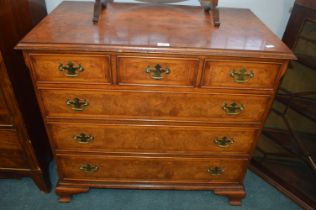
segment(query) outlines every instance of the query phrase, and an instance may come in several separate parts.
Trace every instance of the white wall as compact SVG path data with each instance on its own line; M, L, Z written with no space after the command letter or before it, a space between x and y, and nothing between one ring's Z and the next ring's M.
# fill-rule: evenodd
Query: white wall
M283 34L290 14L290 10L295 0L219 0L219 6L222 7L248 8L252 10L273 32L281 38ZM50 12L63 1L61 0L46 0L47 9L49 13ZM181 4L195 5L199 5L199 0L188 0ZM130 2L134 0L114 0L114 2ZM70 1L94 1L92 0L67 0Z

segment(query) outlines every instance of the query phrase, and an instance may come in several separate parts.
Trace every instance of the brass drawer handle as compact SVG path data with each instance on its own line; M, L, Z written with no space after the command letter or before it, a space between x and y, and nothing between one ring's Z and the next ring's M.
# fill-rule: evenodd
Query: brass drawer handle
M245 83L247 82L254 77L254 73L251 71L249 72L248 73L246 68L241 68L238 73L236 70L232 70L230 74L231 77L233 78L234 82L239 83Z
M77 141L80 144L88 144L94 140L94 136L90 135L91 134L80 133L77 135L73 136L73 139Z
M71 61L69 61L66 65L62 64L60 64L58 68L60 72L61 71L65 73L63 74L68 77L75 77L79 76L80 72L83 72L84 70L84 69L81 65L80 63L78 66L74 66L74 63Z
M220 167L211 167L209 168L208 169L208 173L211 175L215 176L222 175L224 172L224 168Z
M84 164L80 166L80 170L86 173L93 173L97 171L98 171L99 167L97 165L89 164Z
M238 105L237 103L233 102L233 103L229 105L226 103L224 103L223 107L222 107L224 111L225 111L227 115L237 115L241 113L245 108L243 104Z
M84 99L75 98L73 99L68 99L67 98L66 103L69 107L70 105L72 109L76 111L83 111L88 105L89 107L89 103L88 100Z
M226 148L230 146L234 143L234 140L232 138L226 137L221 137L223 138L216 137L214 140L214 142L217 146L222 148Z
M158 63L154 68L152 68L149 66L146 67L145 72L149 74L151 74L151 78L155 80L160 80L164 78L162 75L163 74L170 74L171 70L167 67L166 68L162 68Z

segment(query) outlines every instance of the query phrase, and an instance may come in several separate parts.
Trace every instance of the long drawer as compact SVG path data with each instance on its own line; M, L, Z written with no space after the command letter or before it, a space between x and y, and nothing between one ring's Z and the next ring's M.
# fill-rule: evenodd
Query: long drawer
M245 173L247 165L247 160L234 158L235 159L221 158L183 158L179 157L175 158L168 157L124 156L109 156L87 155L78 154L78 155L59 155L57 157L57 162L62 180L75 180L98 181L118 182L131 181L146 181L146 183L163 181L164 182L192 183L196 182L205 183L228 182L241 182Z
M261 122L271 100L271 96L264 95L230 94L192 93L180 93L141 91L137 92L133 91L109 91L95 90L91 91L85 90L54 90L41 90L41 97L42 97L46 115L50 117L92 118L125 119L150 119L157 120L202 121L229 122Z
M59 123L57 124L49 124L49 128L56 150L63 150L86 151L111 152L113 153L118 152L150 153L166 153L197 154L201 153L205 154L220 153L248 154L252 147L259 131L257 129L249 128L213 127L182 126L150 125L117 125L79 124Z

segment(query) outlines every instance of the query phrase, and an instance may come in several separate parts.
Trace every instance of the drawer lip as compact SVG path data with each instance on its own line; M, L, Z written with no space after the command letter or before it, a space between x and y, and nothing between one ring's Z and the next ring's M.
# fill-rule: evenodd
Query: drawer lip
M82 158L84 153L86 155L83 157L107 158L120 158L127 159L133 157L131 158L150 159L172 159L197 160L201 159L202 160L214 159L233 160L248 161L250 157L242 156L233 156L235 155L228 156L224 156L220 154L216 155L199 157L199 156L194 157L188 156L190 157L178 155L177 156L169 155L162 155L158 154L156 155L136 154L138 155L133 154L113 155L110 154L106 155L102 153L88 154L90 153L82 152L55 152L55 154L57 158L62 157L78 157Z
M295 55L289 50L285 51L261 51L249 50L247 51L235 49L225 49L224 51L219 49L187 48L180 47L166 48L150 46L143 46L111 45L85 44L85 45L80 44L58 43L51 44L47 43L33 43L24 41L20 41L15 47L15 49L20 50L36 52L39 51L56 51L60 52L61 50L65 52L82 51L86 51L87 47L94 50L94 52L105 53L115 52L118 53L138 53L163 54L177 54L190 56L194 55L199 56L224 56L248 58L257 58L274 59L289 60L293 60L297 59Z
M219 158L217 157L226 158L239 158L243 159L244 158L248 160L247 158L251 158L251 154L243 152L237 153L217 153L215 152L211 153L207 153L202 151L198 151L194 153L192 152L188 152L184 151L180 153L181 152L155 152L157 153L151 152L109 152L97 150L90 150L60 149L54 149L55 153L60 155L63 154L70 154L79 153L87 155L99 155L120 156L139 156L139 155L151 157L171 157L178 158L176 157L197 158Z
M4 124L0 123L0 131L3 130L16 130L15 127L15 125L11 124Z
M83 179L65 178L61 178L60 181L64 184L70 183L71 186L74 182L80 186L86 186L98 188L108 188L121 189L119 188L128 189L142 189L165 190L209 190L220 189L228 187L233 188L237 187L242 184L242 181L231 182L227 181L209 182L200 182L192 180L188 180L180 182L175 181L157 180L159 181L141 180L126 180L122 181L114 179L115 180L91 180Z
M186 87L190 88L195 87L196 79L198 74L200 61L200 58L196 57L175 57L175 55L158 56L152 55L141 55L137 56L122 54L123 55L118 54L116 60L116 69L117 85L136 86L147 86L170 87ZM142 82L133 81L133 79L129 81L122 81L122 71L125 71L121 67L122 60L126 60L124 59L131 59L148 61L153 60L158 60L154 63L165 60L174 61L185 61L195 63L194 68L190 69L189 68L186 72L192 72L191 79L181 80L181 82L176 83L176 80L171 80L167 81L163 80L159 80L160 84L155 80L149 80ZM145 70L146 69L142 70L144 72ZM171 70L172 72L172 67Z
M150 155L169 154L173 156L211 156L219 153L226 156L233 155L248 156L260 132L260 128L245 127L247 128L233 127L189 126L159 125L155 125L141 124L137 125L133 124L108 124L70 123L60 123L48 123L47 129L54 143L54 150L62 152L77 152L117 154L146 154ZM226 148L221 148L214 143L214 138L221 138L224 136L233 139L233 143ZM73 137L80 133L93 136L91 142L84 144L78 143Z
M262 121L242 121L226 122L218 121L198 120L190 119L192 120L186 119L188 120L172 119L158 119L138 118L132 117L128 118L120 117L114 118L109 116L105 117L104 116L98 117L95 115L86 116L82 117L77 117L75 118L71 116L65 115L61 116L46 116L46 120L49 122L65 121L74 122L81 121L100 122L109 121L123 123L149 123L153 125L158 124L170 124L193 125L191 124L198 125L209 125L207 126L217 125L233 127L238 127L242 126L246 127L249 126L253 126L257 127L262 125ZM237 122L238 122L238 126L233 124Z
M30 61L31 71L32 77L36 84L62 84L60 83L69 84L100 84L109 85L113 83L112 75L111 60L111 54L101 54L90 52L86 53L68 52L62 53L64 52L30 52L28 55ZM83 58L87 58L91 57L100 60L104 60L101 62L105 65L106 69L99 68L99 75L94 75L94 78L90 79L85 77L81 77L79 76L74 78L66 77L61 79L53 77L50 79L43 80L39 79L38 71L35 65L37 59L34 57L41 56L49 58L50 57L61 57L62 60L64 56L65 57L73 57L78 59ZM65 59L65 62L69 61Z

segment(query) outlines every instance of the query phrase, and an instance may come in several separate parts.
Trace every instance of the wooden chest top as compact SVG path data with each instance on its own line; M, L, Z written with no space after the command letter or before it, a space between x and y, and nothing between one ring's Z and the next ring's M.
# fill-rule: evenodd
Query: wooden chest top
M138 4L116 3L108 4L108 8L103 11L98 24L93 24L92 20L93 10L93 2L64 2L31 31L18 45L18 49L57 50L77 50L125 52L162 53L169 53L217 55L264 58L293 59L294 57L290 50L248 9L242 9L220 8L221 27L217 28L212 25L212 17L204 13L201 7L166 5L161 6L146 4Z
M93 2L64 2L38 25L19 43L18 48L22 49L33 80L35 89L52 146L58 168L59 180L56 190L61 202L69 202L72 194L85 192L91 187L98 187L162 189L214 190L215 193L228 196L232 205L239 205L245 194L242 182L247 167L247 163L270 107L280 80L286 69L289 60L294 57L290 50L247 9L220 9L221 25L218 29L213 26L212 17L204 13L203 9L199 7L161 5L112 3L103 11L98 23L93 25Z

